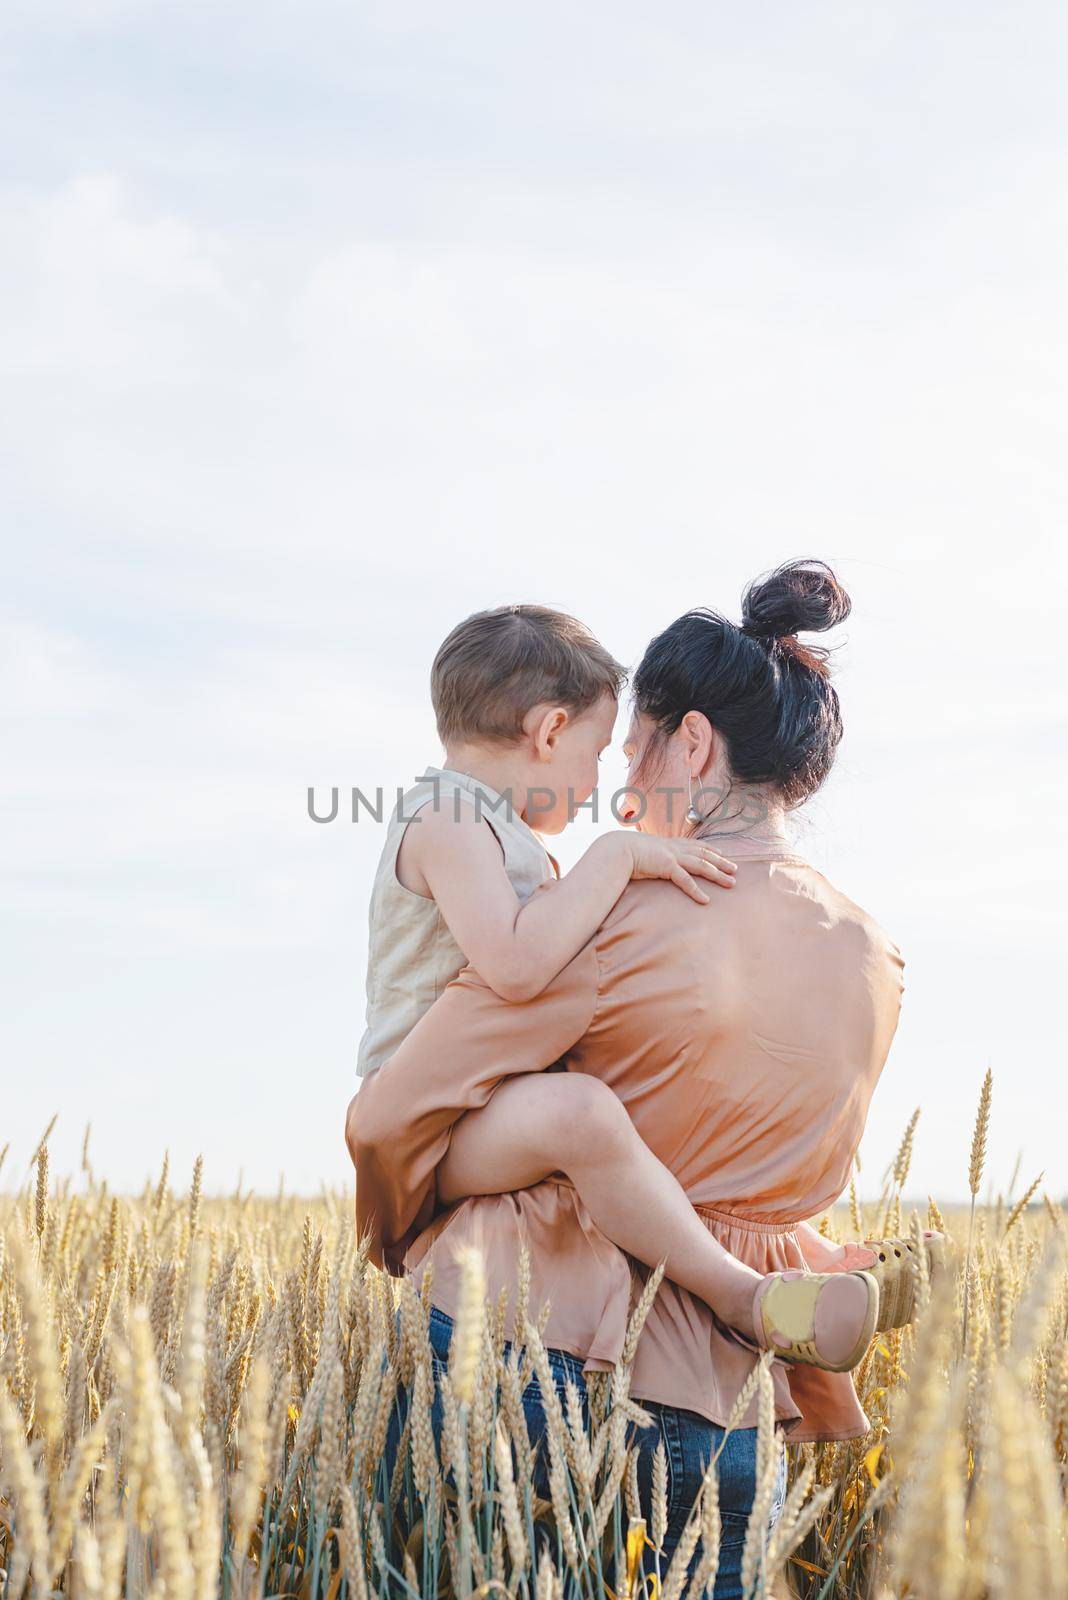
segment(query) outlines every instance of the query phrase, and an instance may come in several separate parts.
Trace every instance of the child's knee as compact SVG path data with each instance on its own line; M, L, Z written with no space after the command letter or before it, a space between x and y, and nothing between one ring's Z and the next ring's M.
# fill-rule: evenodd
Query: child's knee
M564 1153L573 1152L582 1157L601 1156L622 1145L633 1135L632 1125L623 1103L608 1086L598 1079L582 1073L556 1074L558 1091L554 1111L553 1145Z

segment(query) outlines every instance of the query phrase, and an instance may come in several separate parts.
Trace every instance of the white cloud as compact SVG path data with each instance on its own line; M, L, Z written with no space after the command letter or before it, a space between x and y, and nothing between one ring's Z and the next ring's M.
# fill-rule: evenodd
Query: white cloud
M198 315L198 305L231 310L212 246L188 223L168 214L139 214L115 173L79 175L50 196L9 196L0 225L6 246L0 280L9 321L4 340L3 368L12 379L75 376L92 389L106 391L154 373L166 378L188 352L188 315Z

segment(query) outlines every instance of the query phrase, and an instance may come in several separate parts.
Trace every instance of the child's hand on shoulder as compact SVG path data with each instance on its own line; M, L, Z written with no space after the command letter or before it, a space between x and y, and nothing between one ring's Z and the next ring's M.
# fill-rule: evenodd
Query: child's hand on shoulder
M633 832L625 834L632 856L631 880L646 879L671 880L698 903L707 904L711 899L696 880L702 878L724 888L733 888L736 864L699 839L667 838Z

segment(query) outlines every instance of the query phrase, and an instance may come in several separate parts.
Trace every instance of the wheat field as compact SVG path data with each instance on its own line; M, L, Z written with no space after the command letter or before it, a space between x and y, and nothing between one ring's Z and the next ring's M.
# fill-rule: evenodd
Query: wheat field
M203 1196L200 1160L187 1184L173 1186L167 1163L139 1197L113 1195L88 1161L88 1129L78 1184L49 1170L47 1129L18 1189L0 1197L0 1600L61 1594L93 1600L207 1600L211 1597L519 1596L523 1600L712 1594L719 1523L714 1463L709 1469L676 1560L665 1570L657 1554L664 1527L664 1463L655 1463L651 1504L641 1503L627 1425L644 1414L629 1394L629 1363L650 1295L637 1304L622 1365L590 1382L588 1421L573 1391L554 1404L536 1308L520 1304L485 1303L478 1257L465 1260L465 1293L447 1372L439 1372L444 1421L439 1449L429 1422L434 1380L424 1300L372 1268L354 1239L351 1192L311 1200ZM769 1378L759 1362L750 1379L760 1418L757 1503L743 1558L743 1579L751 1596L1068 1600L1068 1277L1064 1217L1036 1183L1019 1195L978 1205L990 1111L989 1074L975 1124L969 1180L972 1208L902 1214L915 1117L876 1205L862 1210L855 1198L818 1223L833 1238L944 1226L958 1245L958 1272L932 1284L920 1255L917 1324L875 1340L856 1377L873 1429L865 1440L792 1449L790 1495L769 1547L760 1536L774 1481ZM536 1495L521 1392L540 1373L548 1401L547 1498ZM387 1431L399 1389L411 1399L398 1449L387 1453Z

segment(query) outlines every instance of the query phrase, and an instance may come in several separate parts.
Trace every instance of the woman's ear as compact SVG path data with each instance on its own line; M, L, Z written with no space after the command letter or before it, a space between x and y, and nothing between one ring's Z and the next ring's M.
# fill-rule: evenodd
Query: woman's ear
M542 705L532 709L525 720L525 729L531 741L535 759L542 762L550 761L556 752L559 736L570 720L567 708L557 705Z
M713 750L714 738L712 726L708 718L700 711L692 710L684 715L680 724L679 733L683 738L687 765L692 776L697 777L705 770Z

